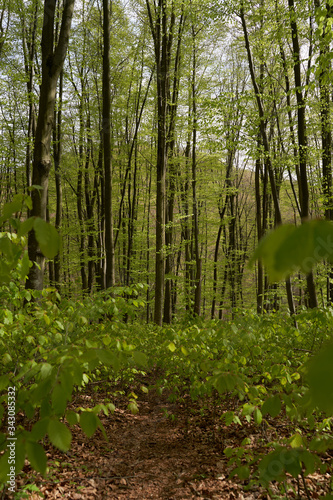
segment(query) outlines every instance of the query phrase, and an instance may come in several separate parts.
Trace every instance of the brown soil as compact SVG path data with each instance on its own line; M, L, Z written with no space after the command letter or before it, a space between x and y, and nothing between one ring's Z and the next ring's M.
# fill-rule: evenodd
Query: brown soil
M220 419L221 413L232 408L232 401L227 401L216 408L213 401L206 401L204 411L200 411L203 403L194 403L185 398L182 403L171 403L165 393L159 395L152 388L148 394L140 393L140 388L133 388L139 397L139 413L133 416L127 409L128 400L124 395L112 398L117 408L113 415L100 416L108 438L107 442L99 429L90 439L86 437L79 427L72 429L73 439L70 451L65 454L46 444L49 472L46 478L34 473L27 462L23 474L18 480L17 491L22 493L20 497L33 500L46 499L141 499L197 499L234 499L307 498L303 486L299 486L299 498L294 491L297 487L296 482L291 481L286 486L286 493L278 497L271 497L261 488L255 485L248 489L249 481L240 481L236 475L232 480L227 479L230 469L223 451L226 446L239 447L245 436L251 439L250 449L261 452L269 430L245 422L243 426L231 425L227 428ZM72 408L91 407L103 401L106 393L96 392L96 386L91 386L83 393L77 393ZM305 480L311 498L318 498L326 492L330 476L317 474ZM36 486L40 490L24 496L24 487L28 484ZM280 422L278 432L284 434L284 425ZM278 493L277 484L274 489ZM1 496L8 499L13 497Z

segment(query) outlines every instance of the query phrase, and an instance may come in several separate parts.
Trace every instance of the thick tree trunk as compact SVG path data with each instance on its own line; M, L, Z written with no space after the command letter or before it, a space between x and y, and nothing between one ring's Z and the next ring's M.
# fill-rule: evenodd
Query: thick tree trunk
M65 61L75 0L65 0L64 5L59 40L54 48L54 24L56 4L56 0L45 0L44 9L44 20L42 36L42 78L39 102L39 110L36 130L32 179L32 184L42 188L32 191L32 205L31 216L40 217L46 221L47 198L49 174L51 166L50 146L53 124L57 82ZM33 229L28 236L28 248L29 258L33 263L26 282L26 288L41 290L43 286L43 282L45 259L40 250Z
M115 257L114 248L113 225L112 190L112 168L111 137L111 99L110 76L110 10L109 0L103 0L103 92L103 117L102 130L103 142L104 164L104 170L105 216L105 244L106 266L106 276L105 283L107 288L114 286L115 280Z

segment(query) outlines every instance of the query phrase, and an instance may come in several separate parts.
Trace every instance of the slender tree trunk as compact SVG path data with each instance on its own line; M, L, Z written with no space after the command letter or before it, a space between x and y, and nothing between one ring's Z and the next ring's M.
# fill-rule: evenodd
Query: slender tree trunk
M262 222L261 218L262 216L261 206L260 183L260 158L257 158L256 162L255 175L255 187L256 209L257 237L259 242L262 236ZM264 276L262 262L258 260L258 264L257 285L257 313L261 314L263 310L263 278Z
M189 201L190 197L190 152L191 148L190 139L189 137L185 149L186 181L185 179L184 191L182 194L184 208L184 212L185 218L184 228L185 254L185 281L184 285L185 295L185 303L186 311L190 312L192 307L191 303L193 280L192 251L192 243L190 223Z
M56 0L45 0L44 9L44 21L42 35L42 78L39 102L39 110L35 137L32 184L41 186L41 189L32 191L32 206L31 215L46 220L46 215L48 188L49 173L51 166L51 159L50 152L57 84L58 79L62 70L66 55L74 7L74 0L65 0L62 15L62 20L58 43L54 47L54 25L56 5ZM33 229L28 236L28 248L29 258L33 263L26 282L26 288L41 290L43 286L43 282L45 259L40 250Z
M104 176L105 182L104 186L105 198L105 244L106 266L106 288L114 286L115 280L115 257L114 248L113 225L112 188L112 163L111 140L111 98L110 75L110 14L111 8L108 0L103 0L103 92L103 119L102 128L103 142L104 164Z
M94 263L95 250L94 239L95 226L94 217L94 209L97 195L98 185L98 177L95 169L92 191L90 188L90 183L89 168L92 152L91 124L90 115L90 111L88 114L86 130L87 132L87 147L85 156L84 179L84 188L86 211L87 248L88 264L88 269L87 288L90 293L93 287L95 266Z
M296 19L296 15L294 5L294 0L288 0L290 19L290 23L292 38L293 55L294 63L293 69L294 69L295 88L297 104L298 136L298 150L299 160L300 182L300 202L302 223L309 218L309 193L307 175L307 140L305 114L305 101L302 90L301 69L300 52ZM306 275L307 289L309 297L309 307L312 308L318 307L314 278L312 270Z
M327 23L328 19L332 16L332 8L327 2L326 7L326 18L323 27L323 35L320 44L319 62L321 69L319 76L320 100L321 133L322 153L322 189L324 196L325 218L331 221L333 220L333 205L332 182L332 136L331 113L330 109L331 105L331 100L330 96L331 88L331 82L327 82L327 73L325 68L330 50L329 42L327 40L327 34L331 29L331 25ZM331 264L328 264L327 284L326 288L327 304L333 304L333 269ZM320 8L319 0L315 0L316 8Z
M165 266L165 273L167 277L165 284L164 309L163 321L166 323L171 323L172 317L172 305L173 281L169 275L173 272L174 263L173 234L174 230L173 225L173 219L175 199L177 169L174 156L175 142L175 130L179 90L181 59L181 44L185 18L182 13L179 20L177 44L174 68L172 96L169 96L170 103L167 110L169 121L169 125L167 137L168 156L169 160L168 192L166 214L166 221L167 227L165 235L165 240L167 251Z
M194 313L195 315L200 316L201 308L202 276L202 263L199 246L199 220L198 211L197 188L196 170L197 166L196 154L197 140L197 117L196 74L196 48L194 27L192 25L192 42L193 46L192 76L191 88L192 94L192 125L193 129L192 134L192 185L193 207L193 223L194 245L194 252L196 265L195 282Z
M58 100L59 98L58 109L55 114L55 123L53 131L54 143L54 158L55 174L56 196L56 214L55 227L59 230L61 226L62 218L62 206L63 200L62 191L61 172L60 167L61 163L62 143L62 106L63 84L63 70L60 75ZM58 253L54 260L54 279L55 285L60 293L60 257Z
M256 98L260 120L260 131L266 157L266 161L274 205L275 213L275 220L278 225L282 223L282 220L279 202L274 173L271 164L269 142L267 136L264 117L264 112L260 92L256 80L250 47L243 6L240 13L248 58L249 67L253 86ZM289 309L291 315L295 315L295 311L290 279L286 279L286 287Z
M156 211L156 246L155 269L155 288L154 321L157 325L162 325L163 315L165 268L164 246L165 242L165 231L166 189L167 145L167 101L169 89L169 80L170 58L173 36L173 32L175 17L173 10L170 15L170 26L168 26L168 8L166 0L158 0L158 6L154 5L155 11L155 21L153 18L150 5L149 0L146 1L150 26L154 44L157 85L157 111L158 119L157 142Z
M227 188L227 193L225 197L224 203L219 202L219 209L220 223L216 240L214 252L213 277L213 297L211 309L211 318L213 319L215 316L216 299L217 285L217 266L219 250L220 243L223 227L224 218L225 214L228 204L230 195L229 192L231 190ZM226 170L225 187L230 188L232 183L231 180L231 175L233 163L234 155L234 151L228 150L227 161L227 168ZM220 199L221 201L222 195L221 193Z
M27 187L31 186L31 172L32 142L34 138L36 130L36 114L33 91L34 73L34 63L36 48L36 38L39 6L39 2L35 0L34 13L29 27L28 34L27 31L25 12L23 8L21 13L20 11L22 28L22 36L24 56L25 71L27 78L27 87L29 107L29 112L26 154L26 181Z

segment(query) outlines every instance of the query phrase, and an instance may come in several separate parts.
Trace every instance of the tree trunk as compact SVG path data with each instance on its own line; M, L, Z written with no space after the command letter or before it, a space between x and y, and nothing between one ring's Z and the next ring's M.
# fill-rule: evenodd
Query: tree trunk
M300 183L300 202L302 223L309 218L309 193L307 175L307 140L305 116L305 101L302 90L300 52L296 19L296 15L294 5L294 0L288 0L292 41L294 65L293 67L294 71L295 88L297 104L298 134L298 149L299 161ZM309 297L309 307L312 308L318 307L316 292L313 273L311 270L306 277L307 286L307 290Z
M59 90L58 98L59 98L58 110L55 114L55 123L53 132L54 144L53 148L54 152L55 179L56 191L56 214L55 227L59 230L62 220L62 187L60 166L61 162L62 144L62 134L61 130L62 126L62 105L63 83L63 70L60 75ZM60 257L58 253L54 259L54 283L60 293Z
M168 276L173 272L174 264L173 234L174 230L173 225L173 218L175 198L177 170L174 157L175 141L175 130L179 90L181 59L181 44L185 18L182 13L179 20L178 33L176 55L175 55L172 96L169 96L168 114L169 128L168 126L167 140L168 156L169 160L168 191L166 214L166 223L167 227L165 235L165 240L167 251L165 266L165 273L167 277L165 284L164 309L163 321L166 323L171 323L172 317L173 280Z
M157 134L156 199L156 246L155 269L155 288L154 321L157 325L162 325L163 315L165 269L164 247L165 241L165 221L166 199L166 178L167 156L167 102L169 87L169 80L170 58L173 36L173 32L175 17L173 10L170 15L170 24L168 27L168 8L166 0L159 0L157 6L155 6L155 21L153 18L149 1L150 0L146 0L149 22L154 44L157 85L157 111L158 119Z
M62 16L62 20L58 43L54 47L54 25L56 5L56 0L45 0L44 7L44 21L42 35L42 78L39 102L39 110L35 137L32 181L33 185L41 186L41 189L32 190L32 205L31 216L40 217L46 221L47 198L49 174L51 166L51 159L50 152L57 84L58 79L63 67L67 50L75 0L65 0ZM33 229L28 236L28 250L29 258L33 263L26 282L26 288L41 290L43 286L45 259L40 250Z
M36 37L38 17L39 3L37 0L35 3L33 17L30 22L27 34L27 30L25 12L25 8L20 11L22 28L22 37L24 57L25 72L27 77L27 87L29 107L28 129L27 136L26 159L26 181L27 187L31 187L31 172L32 142L34 140L36 129L36 114L33 91L34 77L34 63L36 48Z
M282 220L279 202L274 173L271 164L269 142L267 136L264 117L264 112L259 89L256 80L250 47L244 12L243 6L240 13L248 58L249 67L253 86L256 98L260 121L260 131L263 144L266 155L266 163L271 186L272 195L274 204L275 214L275 220L278 225L282 223ZM289 309L291 315L295 315L295 311L290 279L286 279L286 287Z
M115 258L114 249L113 226L112 191L112 164L111 141L111 98L110 75L110 10L109 0L103 0L103 92L103 117L102 130L103 142L104 166L105 220L105 244L106 266L106 288L114 286L115 280Z
M193 207L193 223L194 245L194 252L196 265L195 282L194 313L195 315L200 316L201 308L202 275L202 263L199 246L199 225L197 192L196 167L196 154L197 130L196 85L196 54L195 33L193 25L192 28L193 59L192 72L192 80L191 84L192 98L192 111L193 115L192 120L192 125L193 129L192 134L192 185Z
M319 75L320 101L321 132L322 152L322 189L324 196L325 219L333 221L332 191L332 137L331 114L330 110L331 102L330 96L331 86L331 82L327 82L327 73L326 69L327 61L327 57L330 51L329 41L327 39L327 34L331 29L327 22L332 15L332 9L327 3L326 8L326 18L323 24L323 35L320 41L320 52L319 57L320 71ZM327 284L326 288L327 304L333 304L333 270L331 264L328 264ZM315 2L316 8L320 8L320 2L317 0Z

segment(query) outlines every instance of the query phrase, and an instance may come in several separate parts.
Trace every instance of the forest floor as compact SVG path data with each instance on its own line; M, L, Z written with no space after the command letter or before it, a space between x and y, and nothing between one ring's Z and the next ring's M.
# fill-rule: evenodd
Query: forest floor
M63 453L46 443L49 471L46 478L34 473L27 461L23 472L18 479L16 498L41 499L126 499L197 499L231 499L246 500L280 498L318 498L325 493L330 475L315 474L305 479L308 493L307 497L303 485L290 478L285 485L285 493L278 493L278 483L272 485L273 497L257 485L249 486L249 481L240 481L236 475L233 479L227 479L231 469L223 452L224 447L239 447L245 437L250 438L252 450L259 453L265 451L264 442L272 438L271 432L289 435L289 431L286 427L287 421L274 419L274 428L269 429L245 421L242 426L236 425L224 426L220 418L223 412L233 409L238 402L227 400L216 408L213 401L206 400L204 412L199 402L193 402L185 397L182 403L171 403L166 393L158 394L152 387L147 394L140 392L138 385L125 389L140 394L138 399L139 413L133 415L127 410L128 398L124 395L116 395L112 400L116 407L115 413L108 416L100 415L108 440L103 435L99 429L90 439L78 428L72 429L73 439L69 453ZM104 402L106 385L97 389L96 385L92 384L82 392L77 392L71 405L73 409L90 407ZM151 377L140 382L151 387L155 381Z

